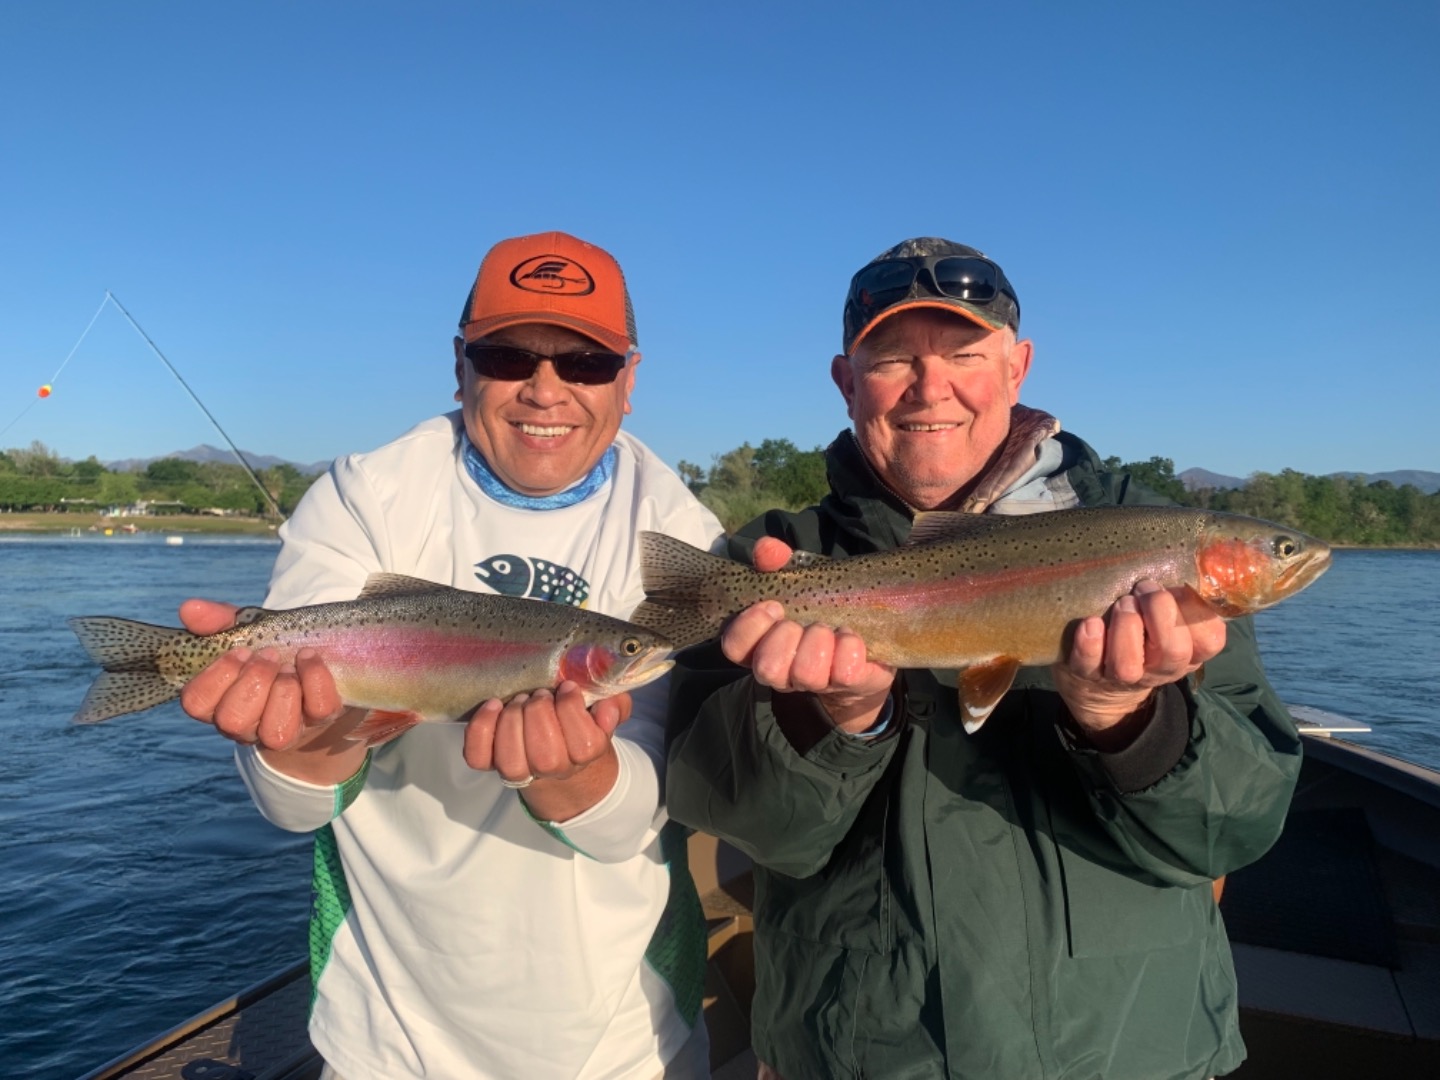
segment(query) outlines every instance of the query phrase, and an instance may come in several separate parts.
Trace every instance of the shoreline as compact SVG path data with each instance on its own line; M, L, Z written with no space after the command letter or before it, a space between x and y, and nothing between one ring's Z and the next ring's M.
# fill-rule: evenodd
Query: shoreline
M133 526L133 534L180 535L206 535L275 536L278 524L259 517L225 518L209 515L187 515L183 514L156 516L107 517L91 514L56 512L22 512L0 513L0 534L68 535L77 528L84 535L105 536L108 528L116 537L132 533L126 526Z
M66 535L78 527L83 535L105 535L104 529L111 529L114 535L126 535L123 526L135 525L134 534L267 536L275 537L278 524L259 517L234 518L209 515L153 515L112 518L89 514L58 512L0 512L0 534ZM1438 551L1440 547L1438 543L1382 545L1329 543L1334 550L1373 551Z

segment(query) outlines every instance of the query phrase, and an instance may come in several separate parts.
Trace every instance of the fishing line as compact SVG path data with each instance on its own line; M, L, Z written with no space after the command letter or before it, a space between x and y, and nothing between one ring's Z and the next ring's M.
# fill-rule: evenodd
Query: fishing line
M42 389L47 390L57 382L59 377L86 337L111 297L108 291L81 335L51 379ZM34 399L8 424L4 428L0 428L0 437L22 419L30 409L47 395L43 393Z
M116 297L107 290L106 299L113 303L185 390L226 442L238 462L257 487L278 519L284 517L274 499L247 462L236 445L186 382L178 371L164 355Z
M99 306L79 338L50 381L42 387L42 393L28 405L0 431L0 437L22 419L37 402L45 397L75 354L108 303L115 306L180 384L225 441L237 461L262 495L265 501L277 518L285 518L276 502L229 436L169 360L164 355L119 300L108 289Z

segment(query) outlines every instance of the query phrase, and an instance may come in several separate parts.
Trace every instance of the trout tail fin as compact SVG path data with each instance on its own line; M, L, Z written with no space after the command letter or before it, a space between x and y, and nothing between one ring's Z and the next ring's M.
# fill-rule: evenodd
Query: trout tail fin
M94 681L73 721L77 723L96 723L119 715L137 712L179 697L179 689L171 685L157 670L157 654L162 646L177 636L189 633L181 628L162 627L109 616L71 618L68 622L91 658L105 669Z
M663 636L678 649L717 637L725 622L734 612L726 611L716 583L721 578L744 568L726 559L711 554L665 534L646 531L640 534L643 585L646 598L627 620Z

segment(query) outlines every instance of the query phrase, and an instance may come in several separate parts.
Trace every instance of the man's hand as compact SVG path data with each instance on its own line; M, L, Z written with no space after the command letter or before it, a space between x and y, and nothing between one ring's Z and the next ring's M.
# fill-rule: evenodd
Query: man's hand
M1150 715L1149 703L1156 688L1182 680L1220 652L1226 641L1225 621L1187 587L1166 590L1152 580L1138 582L1131 594L1118 599L1104 618L1091 617L1078 624L1069 657L1051 667L1055 683L1072 716L1093 744L1103 750L1123 748L1142 730Z
M835 726L852 734L872 728L890 693L896 669L867 661L865 642L850 630L814 624L807 627L786 619L783 606L775 601L762 601L741 612L726 627L720 639L723 654L733 662L750 668L756 681L781 693L813 692ZM756 542L753 558L756 569L766 572L782 569L794 550L778 539L766 537Z
M275 650L237 648L216 659L182 688L180 699L184 711L237 743L258 744L267 761L284 773L317 783L340 782L352 775L363 758L364 746L340 738L351 725L332 724L346 711L330 672L313 649L300 649L293 666L281 665ZM191 633L211 634L233 627L237 609L231 605L191 598L180 605L180 620ZM295 755L324 750L324 755L309 754L309 765ZM361 712L352 710L357 721Z
M614 786L619 766L611 740L617 727L629 719L634 703L627 692L597 701L587 709L580 686L568 679L556 689L518 695L505 704L495 698L480 705L467 724L464 740L464 759L474 770L495 770L503 779L514 782L532 780L524 788L524 800L537 817L554 822L568 820L600 802Z

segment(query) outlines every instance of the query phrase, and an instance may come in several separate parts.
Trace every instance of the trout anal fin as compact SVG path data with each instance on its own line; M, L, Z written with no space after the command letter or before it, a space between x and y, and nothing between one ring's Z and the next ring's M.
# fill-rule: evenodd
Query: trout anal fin
M373 748L389 742L403 734L423 720L419 712L370 709L360 722L346 737L351 741L363 742L367 747Z
M979 730L1000 700L1011 687L1021 664L1020 660L1012 657L1002 656L968 668L961 673L958 682L961 717L966 732L972 734Z

